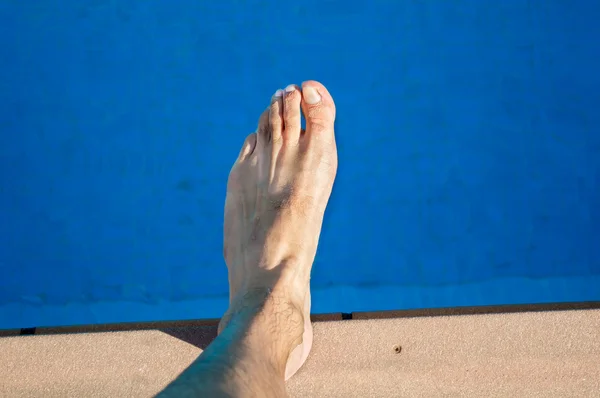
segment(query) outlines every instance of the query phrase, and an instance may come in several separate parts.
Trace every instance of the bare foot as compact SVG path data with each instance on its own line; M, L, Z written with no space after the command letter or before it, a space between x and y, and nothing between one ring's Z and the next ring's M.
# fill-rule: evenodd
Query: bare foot
M332 98L324 86L314 80L303 83L302 88L292 85L275 93L268 108L260 117L257 131L247 137L229 176L225 209L224 236L224 255L229 273L230 309L239 304L251 289L264 288L275 290L303 315L304 330L288 331L303 336L289 355L285 374L286 380L294 374L306 360L312 345L312 329L310 321L310 274L318 243L324 213L331 192L337 169L337 154L334 133L335 106ZM228 323L227 313L219 324L219 333ZM301 127L301 111L306 118L306 132Z

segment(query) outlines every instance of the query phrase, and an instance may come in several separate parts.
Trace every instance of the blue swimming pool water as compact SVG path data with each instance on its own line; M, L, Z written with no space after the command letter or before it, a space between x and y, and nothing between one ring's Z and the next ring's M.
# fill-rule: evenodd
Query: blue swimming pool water
M222 211L227 173L241 144L276 89L308 79L319 79L330 88L338 108L339 172L313 272L313 312L355 311L474 305L600 300L600 24L600 5L592 1L442 1L327 1L279 2L251 1L114 1L80 0L57 2L29 1L0 3L0 328L219 317L227 305L227 279L222 257Z

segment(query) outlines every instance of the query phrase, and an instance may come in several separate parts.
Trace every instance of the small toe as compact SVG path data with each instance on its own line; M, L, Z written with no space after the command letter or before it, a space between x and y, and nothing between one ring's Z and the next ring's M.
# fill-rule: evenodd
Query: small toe
M265 148L269 143L271 139L271 131L269 119L270 111L270 107L268 107L261 115L259 119L258 126L256 134L257 134L257 146L260 148Z
M243 161L252 155L255 149L257 141L257 134L255 133L251 133L251 134L247 136L241 149L238 157L238 161Z
M334 124L336 113L335 105L333 99L326 88L321 83L314 81L307 81L302 84L302 109L306 122L306 134L334 134Z
M272 138L273 142L279 142L281 139L284 126L283 125L283 99L284 91L280 89L276 91L271 100L269 117L269 121Z
M301 130L301 112L300 105L302 98L301 90L295 85L289 85L285 90L283 101L283 106L284 134L286 140L290 141L295 140L297 141L300 136Z

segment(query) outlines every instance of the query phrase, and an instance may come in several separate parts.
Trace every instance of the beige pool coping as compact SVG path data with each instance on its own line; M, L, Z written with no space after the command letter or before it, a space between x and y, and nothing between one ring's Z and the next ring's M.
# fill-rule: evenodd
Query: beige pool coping
M313 350L306 364L288 383L289 396L297 397L600 397L600 302L488 307L477 307L323 315L313 316L315 337ZM81 326L0 331L0 397L150 397L157 393L198 356L216 335L216 320Z

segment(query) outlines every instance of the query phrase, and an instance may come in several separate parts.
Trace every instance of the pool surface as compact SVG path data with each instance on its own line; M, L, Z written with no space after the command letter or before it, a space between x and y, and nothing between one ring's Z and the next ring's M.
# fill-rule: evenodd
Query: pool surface
M29 1L0 3L0 288L0 328L221 317L227 305L227 273L222 257L222 217L226 178L245 136L254 129L259 115L276 89L311 78L324 82L336 100L338 112L339 171L313 271L313 313L441 307L600 300L600 23L600 4L592 1L383 1L223 2L72 0L60 2Z

